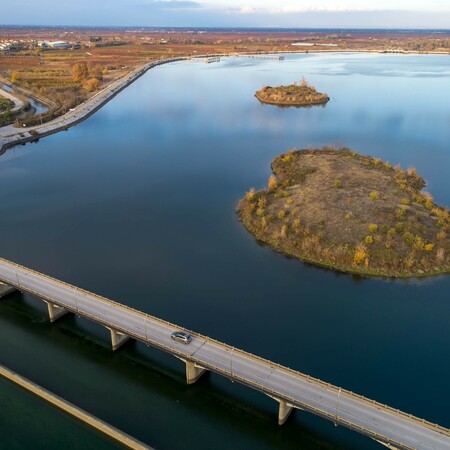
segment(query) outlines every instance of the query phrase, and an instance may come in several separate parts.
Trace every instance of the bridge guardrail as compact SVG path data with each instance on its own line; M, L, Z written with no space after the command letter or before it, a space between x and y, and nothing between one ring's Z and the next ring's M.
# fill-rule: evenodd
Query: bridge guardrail
M14 267L22 271L32 273L39 277L44 278L52 282L83 293L97 300L131 312L136 315L152 320L173 328L187 332L199 339L203 339L218 346L258 361L284 372L313 384L319 385L342 395L346 395L350 397L355 397L363 402L370 404L411 421L417 422L450 437L450 430L437 424L428 421L368 398L332 384L282 365L219 341L209 337L138 310L118 302L88 291L34 270L0 257L0 262ZM193 362L197 362L201 365L205 365L204 362L196 358L177 351L173 348L157 342L150 339L146 336L138 336L134 332L124 329L119 329L116 331L122 331L132 336L136 336L140 340L144 342L152 341L152 345L192 360ZM76 313L85 316L90 317L103 324L109 324L112 328L116 329L120 327L96 316L76 311ZM57 304L63 304L68 310L74 311L73 307L55 299L48 298L46 299ZM38 297L46 297L36 291L28 290ZM8 284L14 284L7 280L3 280ZM280 396L285 396L281 393L276 393ZM294 398L292 401L298 402Z

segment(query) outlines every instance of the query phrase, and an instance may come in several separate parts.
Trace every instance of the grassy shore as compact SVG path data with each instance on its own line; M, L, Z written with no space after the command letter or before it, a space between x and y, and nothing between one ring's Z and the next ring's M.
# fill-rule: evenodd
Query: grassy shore
M328 147L322 149L291 151L275 158L272 164L273 175L269 179L268 188L260 191L250 189L238 205L238 213L242 222L255 237L278 251L313 264L344 272L374 276L397 277L420 277L450 272L450 216L449 211L435 204L430 194L421 191L425 183L413 168L403 170L379 159L360 155L348 149L335 150Z

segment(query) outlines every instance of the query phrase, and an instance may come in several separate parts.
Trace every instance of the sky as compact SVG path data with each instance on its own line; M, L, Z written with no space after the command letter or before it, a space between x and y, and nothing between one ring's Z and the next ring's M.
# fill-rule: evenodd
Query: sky
M58 0L21 0L19 4L8 0L0 0L0 24L13 25L139 26L202 27L277 27L316 28L450 28L450 0L318 0Z

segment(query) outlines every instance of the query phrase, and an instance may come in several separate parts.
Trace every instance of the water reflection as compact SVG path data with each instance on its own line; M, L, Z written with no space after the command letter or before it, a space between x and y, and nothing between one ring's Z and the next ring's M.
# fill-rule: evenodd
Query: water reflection
M448 410L450 361L442 357L450 352L448 336L450 277L396 282L352 277L304 264L259 246L239 222L235 210L238 199L252 186L266 186L272 159L289 148L324 145L335 142L406 167L415 166L438 202L450 205L450 184L448 60L446 56L368 55L316 55L288 56L285 61L224 59L218 64L177 63L153 69L93 116L70 130L14 150L16 158L5 155L0 161L0 202L3 212L0 227L0 245L2 256L224 341L449 427ZM119 362L128 373L122 382L96 363L97 354L81 339L71 347L71 338L59 340L60 331L52 327L51 338L37 347L24 324L0 327L0 336L7 344L0 354L4 364L24 369L39 380L48 377L48 360L61 361L49 387L72 398L83 397L90 379L100 377L106 418L161 448L174 448L173 422L185 424L187 432L182 443L185 447L248 448L293 448L304 443L297 429L305 421L322 436L347 448L378 448L355 434L347 434L302 415L291 424L293 428L264 432L255 419L240 421L227 413L214 420L208 399L194 400L172 380L161 380L162 391L175 389L180 402L139 384L128 393L126 386L145 374L139 368ZM253 93L262 86L291 83L303 77L333 98L325 108L289 109L260 105ZM114 405L126 403L128 411L145 411L144 404L164 405L164 418L128 421ZM238 394L251 408L272 411L268 404L244 390ZM165 362L168 371L182 377L182 368ZM75 345L84 356L72 363ZM90 335L98 332L86 325Z

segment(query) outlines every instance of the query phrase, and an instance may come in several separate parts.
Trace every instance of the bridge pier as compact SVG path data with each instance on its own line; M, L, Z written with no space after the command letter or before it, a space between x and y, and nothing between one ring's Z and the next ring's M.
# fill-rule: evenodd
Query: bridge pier
M280 426L284 424L288 418L290 414L295 407L284 400L278 398L270 395L268 396L275 400L279 403L278 419L278 423Z
M130 336L115 330L111 328L107 328L110 330L111 336L112 349L114 351L120 347L127 341L130 339Z
M380 444L388 448L388 449L395 450L399 450L399 448L389 443L383 442L379 440L375 439L372 440L374 440Z
M280 426L284 424L288 418L293 409L293 406L287 403L286 401L282 400L278 400L279 404L278 421L278 423Z
M49 302L46 302L47 304L50 321L51 322L53 322L57 320L69 312L66 308L57 305Z
M11 293L15 292L17 289L7 284L3 283L0 282L0 298L4 298L3 297L8 295Z
M184 362L186 366L186 383L189 384L193 384L208 370L192 362L178 356L175 357L177 358Z

